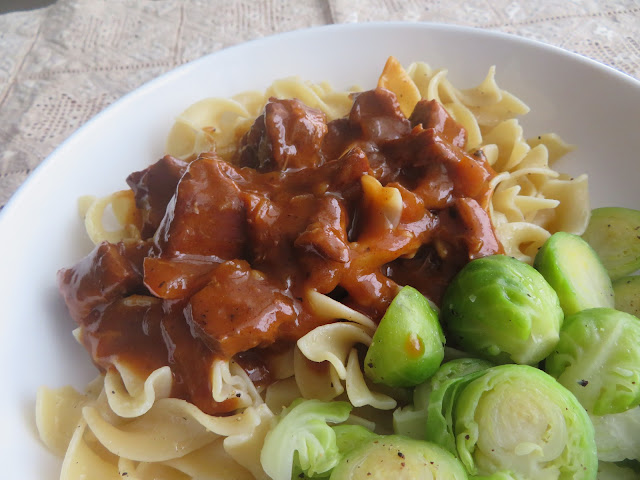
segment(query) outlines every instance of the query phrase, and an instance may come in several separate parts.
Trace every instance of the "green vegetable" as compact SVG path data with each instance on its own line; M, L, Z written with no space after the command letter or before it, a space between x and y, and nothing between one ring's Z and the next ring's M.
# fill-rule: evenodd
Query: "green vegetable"
M363 443L375 437L376 438L380 436L360 425L337 425L332 427L336 436L336 444L341 455L345 455L357 448Z
M613 282L613 286L615 298L615 308L640 318L640 275L621 277Z
M484 360L467 358L450 361L443 365L423 388L426 392L421 392L423 397L428 392L428 400L426 404L426 439L434 441L453 453L456 454L455 438L453 434L453 412L454 400L458 392L462 390L467 384L483 375L485 371L494 365Z
M348 417L352 407L348 402L324 402L317 400L307 400L297 399L280 415L278 423L266 435L260 458L263 469L273 480L291 480L293 471L299 471L310 477L328 472L338 463L341 457L337 444L335 431L326 423L339 423L345 421Z
M634 272L640 268L640 210L618 207L597 208L591 212L591 217L587 228L583 235L584 239L590 244L597 253L613 281Z
M508 256L494 255L470 261L454 278L444 293L440 317L448 333L448 340L454 342L463 350L497 363L537 364L549 354L557 342L563 317L557 294L540 274L533 267Z
M455 359L443 364L427 383L422 386L417 387L416 390L420 389L424 389L421 393L421 398L431 398L431 393L440 389L451 381L456 380L472 373L486 370L494 366L491 362L482 359L468 358Z
M640 477L640 461L636 460L631 460L627 459L619 462L615 462L616 465L627 470L630 470L636 473L636 478Z
M427 412L426 405L422 406L412 404L401 408L397 408L393 413L393 432L396 434L411 438L418 440L424 440L426 437L425 431L426 433Z
M422 294L412 287L406 285L398 294L391 303L377 328L365 358L364 369L366 376L374 382L393 387L410 387L421 383L431 376L438 368L444 356L444 336L436 313Z
M595 252L586 241L576 235L563 232L557 232L550 237L540 249L535 257L534 266L554 289L558 295L560 304L566 316L588 308L605 307L614 308L614 295L612 285L607 271Z
M552 354L546 360L544 369L567 388L572 391L589 413L595 415L602 415L622 412L640 404L640 320L627 313L607 308L596 308L582 311L565 318L559 341Z
M483 475L474 475L470 477L473 480L521 480L517 477L513 477L510 472L498 472L487 476Z
M632 467L622 464L604 462L600 461L598 465L598 471L597 480L638 480L640 477L640 472Z
M416 439L423 440L427 438L428 414L429 406L432 410L430 418L432 423L440 424L446 421L443 413L437 409L442 405L442 397L451 381L477 371L489 368L492 364L484 360L465 358L461 358L445 362L429 380L417 386L414 390L412 404L396 409L393 414L393 429L394 433ZM429 400L434 389L438 391L433 400ZM454 451L453 446L449 450Z
M500 365L485 371L480 377L465 385L452 400L454 404L454 433L458 456L470 474L487 476L502 474L503 479L508 472L515 479L550 479L569 480L594 479L597 471L597 459L593 427L586 412L572 394L550 376L537 368L525 365Z
M442 448L432 443L411 439L397 435L392 435L371 439L360 447L344 457L334 469L331 475L330 480L374 480L379 479L410 480L419 479L450 480L467 479L466 473L459 460Z
M620 413L598 416L590 416L595 429L598 454L598 458L603 461L616 462L627 459L636 460L640 460L640 406Z

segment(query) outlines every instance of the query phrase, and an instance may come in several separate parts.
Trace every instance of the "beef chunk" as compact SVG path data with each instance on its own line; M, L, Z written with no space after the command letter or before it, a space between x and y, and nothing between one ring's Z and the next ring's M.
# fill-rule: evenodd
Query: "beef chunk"
M465 228L464 240L467 246L469 260L494 254L500 250L500 243L496 236L488 213L481 207L477 201L471 198L458 198L456 201L456 209Z
M178 184L176 194L172 199L158 230L157 242L163 257L169 258L181 255L191 255L214 256L224 259L241 258L246 237L246 222L244 204L239 197L240 190L237 183L243 180L234 167L219 158L214 154L202 154L192 162Z
M95 247L91 253L71 268L63 269L58 272L58 285L73 319L80 324L91 312L95 308L142 289L142 260L149 250L151 246L146 242L112 244L104 242Z
M144 284L153 295L160 298L171 300L184 298L203 287L208 281L210 272L219 264L207 258L187 258L168 259L156 257L146 257L144 261Z
M137 208L141 211L143 222L141 234L143 238L149 238L153 236L165 214L168 203L174 194L178 183L187 168L188 163L168 155L144 170L132 173L127 178L127 182L134 194Z
M401 110L395 94L383 88L376 89L356 94L349 118L351 125L359 128L364 139L381 145L388 141L396 139L408 134L411 129L410 123Z
M306 106L297 99L289 100L270 99L265 108L264 114L259 117L243 139L238 160L239 165L254 168L262 172L313 167L320 165L324 161L320 152L323 138L327 132L326 116L322 111Z
M312 252L326 259L342 263L347 263L350 259L346 228L347 219L345 209L339 199L333 196L325 196L320 200L317 212L311 217L309 225L296 239L294 245L307 251Z
M185 312L187 320L197 335L201 337L212 349L228 358L237 353L259 346L265 347L277 340L279 331L283 324L295 322L299 308L297 301L290 297L261 272L251 269L246 261L230 261L222 264L214 271L210 282L201 290L192 296Z
M418 102L415 107L410 119L412 127L420 125L426 130L432 128L445 140L462 149L465 147L467 139L467 133L465 129L451 117L441 104L435 100L430 101L423 99Z
M415 187L416 181L425 177L431 170L444 168L451 183L451 190L455 195L479 198L487 192L487 184L494 173L488 164L483 158L470 155L460 148L450 143L445 139L433 128L425 130L418 126L412 130L410 135L386 144L383 150L391 162L400 166L409 185Z

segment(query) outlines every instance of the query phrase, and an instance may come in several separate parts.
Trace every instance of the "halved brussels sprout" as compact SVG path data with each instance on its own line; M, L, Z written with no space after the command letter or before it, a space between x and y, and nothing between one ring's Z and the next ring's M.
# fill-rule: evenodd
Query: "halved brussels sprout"
M483 359L466 357L448 361L441 366L428 382L416 388L416 393L419 389L423 389L422 398L430 398L432 392L439 390L451 381L461 378L472 373L489 369L495 365L490 362Z
M634 272L640 268L640 218L640 210L618 207L604 207L592 210L589 223L583 237L598 254L602 262L606 268L612 280L616 279Z
M341 455L345 455L356 449L365 442L379 436L370 430L360 425L342 424L344 425L337 425L332 427L336 436L336 444Z
M579 236L564 232L557 232L552 235L539 250L534 261L534 266L554 289L558 295L560 303L566 316L588 308L606 307L614 308L614 296L612 284L607 271L594 250Z
M392 419L393 423L393 433L422 441L426 438L426 433L427 411L426 406L419 406L412 404L404 407L398 408L394 411Z
M279 415L278 422L266 435L260 458L262 467L269 477L275 480L291 480L292 472L296 471L310 477L320 474L327 474L339 462L341 455L338 448L335 431L327 424L344 422L348 417L352 407L348 402L323 402L319 400L309 400L297 399Z
M628 466L614 463L604 462L600 461L598 465L598 471L597 480L638 480L640 477L640 472Z
M590 416L595 430L598 459L611 462L619 462L627 459L632 460L640 460L640 406L619 413L600 416Z
M602 415L622 412L640 404L640 320L627 313L608 308L596 308L579 312L566 318L560 334L560 339L553 352L545 361L545 370L575 395L590 414Z
M597 470L597 458L593 427L586 412L573 395L552 377L537 368L524 365L501 365L487 370L478 378L467 384L454 399L454 432L458 456L470 474L487 476L508 473L515 479L553 479L568 480L595 479Z
M429 430L433 431L436 436L450 416L446 417L449 412L441 410L443 398L454 381L469 374L489 368L494 365L485 360L469 358L460 358L444 363L429 380L417 386L414 390L412 404L395 410L393 414L393 425L394 433L422 440L426 439L429 435ZM456 449L452 443L448 448L452 453ZM434 390L437 390L432 400L430 398Z
M640 318L640 275L634 275L630 276L622 277L613 282L613 286L615 298L615 308Z
M418 387L424 390L420 392L423 399L428 391L428 399L426 403L426 438L440 444L451 452L456 454L455 438L453 434L453 414L454 400L457 394L469 383L482 375L485 371L493 366L490 362L484 360L468 358L449 361L443 365L425 385Z
M392 387L410 387L420 384L432 375L438 368L443 360L445 339L436 313L422 294L413 287L405 286L392 301L376 330L365 358L364 369L366 376L376 383L380 383Z
M397 435L390 435L371 439L344 457L332 472L330 480L374 480L378 479L411 480L419 479L436 480L460 480L467 479L467 474L457 458L437 445L427 442L408 438Z
M538 271L529 265L504 255L494 255L470 261L454 278L444 294L440 316L447 331L447 340L456 344L463 350L497 363L537 364L550 353L558 340L563 317L557 294Z

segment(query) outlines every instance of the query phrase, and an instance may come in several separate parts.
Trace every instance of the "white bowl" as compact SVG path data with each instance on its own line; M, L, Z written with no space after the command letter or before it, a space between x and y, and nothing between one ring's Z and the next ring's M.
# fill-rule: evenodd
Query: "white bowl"
M0 459L4 478L48 480L58 478L61 461L48 452L38 439L34 419L35 392L40 385L55 387L71 384L80 389L97 374L87 354L72 338L73 325L57 292L54 275L59 268L73 264L91 249L77 214L76 199L83 194L103 195L125 187L125 176L157 160L163 153L164 141L176 115L194 101L211 96L228 96L245 90L266 87L272 80L296 74L311 81L327 80L337 89L357 84L365 88L373 87L388 55L394 55L405 65L421 59L434 67L448 67L450 79L459 87L472 87L481 81L490 65L497 65L497 83L526 102L533 110L522 120L527 136L554 131L578 148L556 167L571 174L589 173L592 206L614 205L640 208L640 82L595 62L563 50L513 36L481 30L433 24L375 23L330 26L281 34L226 49L176 69L129 94L90 121L63 144L32 174L0 214L0 389Z

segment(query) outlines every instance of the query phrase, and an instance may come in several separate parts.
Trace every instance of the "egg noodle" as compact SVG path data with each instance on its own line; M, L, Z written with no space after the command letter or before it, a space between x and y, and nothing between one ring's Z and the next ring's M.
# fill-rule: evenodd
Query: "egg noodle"
M392 410L398 405L392 393L371 385L364 377L356 346L370 346L376 324L368 317L325 295L312 291L307 299L316 314L338 321L315 328L277 358L272 373L275 382L265 388L256 388L242 368L232 360L215 360L210 370L211 395L217 403L236 397L240 408L230 416L209 416L185 400L170 398L173 374L168 366L157 369L146 378L139 378L127 365L114 361L114 367L90 383L83 394L70 387L51 389L42 386L37 395L36 420L41 439L55 454L64 458L60 479L228 479L268 479L259 460L264 439L282 408L298 397L326 400L345 399L355 407L349 420L382 432L389 428ZM396 93L402 112L408 117L419 99L437 100L468 133L467 151L481 150L497 174L492 181L493 192L489 210L496 233L507 254L531 264L537 250L556 230L581 234L586 227L590 213L586 174L573 178L553 170L553 163L572 149L555 134L544 134L527 140L517 118L530 110L515 96L498 87L492 66L483 81L474 88L458 90L447 78L447 71L419 62L404 68L391 56L384 68L377 85ZM297 98L308 106L324 111L329 121L347 115L353 103L348 92L334 92L327 83L313 84L294 77L275 81L265 92L246 92L228 99L208 98L193 104L178 117L166 141L166 153L184 160L213 149L225 160L231 160L238 144L270 98ZM140 238L138 214L131 191L122 191L100 199L83 199L86 230L94 243ZM397 208L391 194L379 205L389 219ZM115 230L106 227L104 217L109 209L120 226ZM131 296L126 302L147 302L149 297ZM379 182L363 189L375 192L383 188ZM328 368L313 368L310 362L327 362Z

